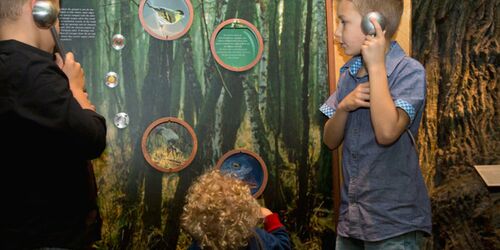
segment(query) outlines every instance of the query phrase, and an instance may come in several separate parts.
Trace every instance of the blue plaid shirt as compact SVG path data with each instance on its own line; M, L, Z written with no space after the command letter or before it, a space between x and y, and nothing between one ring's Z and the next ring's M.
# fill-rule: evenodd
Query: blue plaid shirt
M349 113L345 128L344 134L342 163L343 167L343 184L341 188L341 201L338 227L337 231L338 235L369 241L377 241L387 239L405 233L418 230L431 234L431 216L430 201L420 168L417 153L409 135L405 133L394 143L389 146L379 145L376 140L371 120L370 110L366 108L361 108ZM419 62L407 56L397 43L393 42L389 51L386 56L386 68L390 92L396 107L403 109L411 119L409 129L413 135L417 135L419 125L421 120L425 102L426 89L425 70ZM337 90L327 100L320 109L324 114L330 117L334 115L340 101L345 97L361 83L368 82L368 76L359 77L355 76L363 65L361 57L354 57L341 68Z

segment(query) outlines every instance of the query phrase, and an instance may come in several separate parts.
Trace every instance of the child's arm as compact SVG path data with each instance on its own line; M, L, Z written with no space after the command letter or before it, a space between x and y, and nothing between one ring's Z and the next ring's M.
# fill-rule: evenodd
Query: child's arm
M259 236L265 245L265 249L281 249L286 250L291 249L291 241L288 233L285 227L281 222L277 213L273 213L266 208L261 208L261 213L265 216L264 223L265 230L268 234L262 234Z
M323 139L325 144L332 150L338 147L342 142L344 138L344 132L345 126L349 112L353 111L361 107L370 108L370 101L369 103L370 96L370 88L369 83L360 84L351 92L340 102L336 111L332 118L327 121L325 125L324 130Z
M97 111L96 110L95 106L91 103L85 90L85 79L84 72L80 64L76 61L75 61L73 53L69 52L66 56L66 61L64 64L60 54L56 53L56 62L66 75L68 78L70 89L74 97L83 109L88 109L93 111Z
M396 141L405 130L410 123L410 119L405 111L396 107L389 91L387 75L385 64L385 51L388 46L383 32L379 24L372 19L377 32L375 37L367 36L366 40L362 47L362 53L364 62L365 62L369 77L370 90L370 106L371 118L377 142L384 145L388 145Z

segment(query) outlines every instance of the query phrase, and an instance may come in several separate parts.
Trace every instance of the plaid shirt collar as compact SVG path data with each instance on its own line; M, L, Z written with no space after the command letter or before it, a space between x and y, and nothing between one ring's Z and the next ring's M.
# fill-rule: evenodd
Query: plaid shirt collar
M386 64L387 74L389 77L397 65L403 58L405 56L404 52L397 42L393 41L391 44L389 51L386 56ZM351 58L345 65L340 68L340 74L341 74L348 70L351 76L355 77L360 69L363 67L363 63L362 56L358 55Z

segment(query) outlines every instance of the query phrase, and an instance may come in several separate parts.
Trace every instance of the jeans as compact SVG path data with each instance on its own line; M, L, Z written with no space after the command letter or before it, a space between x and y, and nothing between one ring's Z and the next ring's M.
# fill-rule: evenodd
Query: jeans
M413 231L395 237L379 241L372 242L360 240L352 238L348 238L340 236L337 236L336 241L336 250L421 250L424 240L424 233L419 231Z

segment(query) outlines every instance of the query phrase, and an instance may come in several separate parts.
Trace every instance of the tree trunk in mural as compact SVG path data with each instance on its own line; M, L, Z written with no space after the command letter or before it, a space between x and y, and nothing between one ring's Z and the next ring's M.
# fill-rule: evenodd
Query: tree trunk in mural
M144 121L150 120L150 123L159 118L167 116L172 116L172 111L169 106L170 95L174 94L171 92L170 70L172 65L171 60L173 52L172 45L156 39L151 39L149 44L150 50L148 65L148 72L144 81L144 85L142 90L144 107L150 107L144 113L145 117ZM162 194L162 179L164 174L150 167L145 171L144 190L144 211L142 217L144 225L144 236L148 241L148 248L156 248L162 236L158 234L158 228L161 228ZM162 65L165 67L158 67Z
M268 167L269 178L264 195L266 206L273 211L281 211L286 210L286 203L280 179L280 169L283 164L283 160L279 151L280 145L282 117L281 112L282 103L281 88L282 84L280 74L279 38L280 40L279 21L278 0L270 0L266 14L268 20L269 28L268 26L269 36L268 52L267 59L268 57L267 72L268 76L267 80L265 114L265 120L273 139L274 143L272 148L273 156L269 159L273 159L270 163Z
M128 113L129 117L139 117L141 112L140 111L140 105L136 105L139 103L139 90L137 86L134 59L133 54L133 50L125 49L120 52L122 60L121 60L123 72L122 79L121 83L123 84L124 94L126 101L124 106ZM136 35L133 28L135 24L132 22L121 22L121 33L128 35L132 37ZM137 7L130 4L122 4L120 10L120 16L127 17L133 10L134 12ZM140 129L139 126L130 126L134 129L129 133L134 134L139 133ZM134 148L132 147L131 151L134 151Z
M121 166L120 173L128 172L128 176L127 181L123 182L122 184L127 195L123 205L125 214L121 215L124 223L119 228L121 239L119 242L121 248L125 250L131 241L138 215L137 210L138 192L140 184L138 180L142 177L145 162L142 153L140 143L134 142L126 143L130 148L123 151L132 153L131 157L125 158L125 162ZM136 104L139 103L140 89L137 82L136 69L134 62L140 58L134 58L133 50L127 49L121 51L123 74L119 77L120 83L123 87L124 95L126 100L124 105L128 115L136 121L143 121L142 117L141 106ZM122 33L129 37L133 37L136 33L134 24L130 22L123 22L121 27ZM128 17L130 12L136 10L137 6L132 3L120 5L120 16ZM132 123L127 132L131 135L141 134L142 122ZM128 41L127 46L133 46L133 41ZM127 171L126 166L135 166Z
M297 1L284 1L283 4L283 31L281 39L281 43L282 49L280 54L283 64L282 72L284 81L281 86L281 94L283 98L282 122L283 140L291 162L297 162L297 149L288 146L290 145L300 145L300 136L301 113L296 111L300 109L300 103L297 97L301 95L299 67L299 55L301 51L299 44L301 31L302 13L301 2Z
M182 46L184 50L183 57L184 55L184 72L186 84L185 93L185 103L184 107L185 111L185 121L189 123L189 124L193 124L200 112L200 105L195 101L202 100L202 91L201 86L194 68L194 59L192 43L190 34L185 37L186 38L182 38ZM202 39L202 37L199 38Z
M500 1L478 0L455 1L451 0L434 1L426 0L413 0L413 53L418 60L424 64L427 71L428 88L427 105L419 140L423 169L432 192L434 236L434 241L428 244L428 248L439 249L500 249L500 240L490 219L500 216L498 210L493 213L493 205L485 187L473 169L474 165L498 164L500 160L500 126L500 117L497 111L500 107L498 82L499 66L498 62L500 29L498 29Z
M179 173L179 182L174 197L167 208L167 217L164 229L163 230L163 236L165 243L165 249L175 248L178 242L180 225L180 217L182 213L182 209L184 204L184 198L190 183L201 172L202 166L196 156L196 158L189 168L186 169ZM191 37L188 33L183 39L182 44L183 57L186 62L184 66L184 73L186 77L185 99L184 103L185 113L185 121L189 124L193 126L194 122L194 117L200 116L200 112L196 112L196 101L203 100L201 94L201 88L195 72L192 66L193 56L191 44ZM199 140L204 139L199 137Z
M302 130L299 157L298 173L299 183L299 196L297 200L297 221L299 234L301 237L305 237L309 231L308 219L309 217L308 210L309 212L309 170L310 172L309 163L309 122L310 124L309 115L309 76L311 35L312 9L312 0L307 0L307 11L304 42L303 71L302 85L300 98L301 102L302 124L301 123Z

